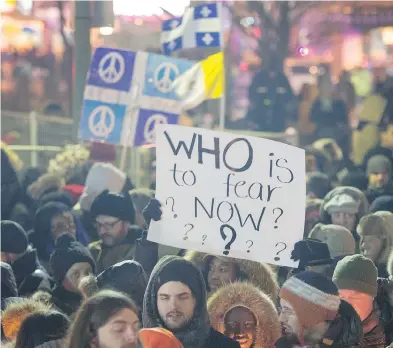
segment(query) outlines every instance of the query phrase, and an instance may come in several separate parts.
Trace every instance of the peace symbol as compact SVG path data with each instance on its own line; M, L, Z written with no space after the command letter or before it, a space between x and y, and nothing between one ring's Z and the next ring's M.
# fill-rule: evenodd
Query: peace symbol
M109 84L113 84L118 82L122 77L124 73L125 67L125 62L123 56L117 52L110 52L101 59L99 64L98 71L100 78L105 82Z
M90 115L88 121L88 126L92 134L98 137L102 137L107 138L114 128L115 124L115 116L112 109L109 106L101 105L94 109Z
M146 142L150 143L154 143L156 138L156 131L155 129L157 125L162 124L168 124L167 119L164 115L160 114L154 114L147 120L144 129L144 136L146 140Z
M154 75L154 85L160 92L165 93L172 91L173 87L173 82L180 74L178 67L174 64L169 62L164 62L155 70Z

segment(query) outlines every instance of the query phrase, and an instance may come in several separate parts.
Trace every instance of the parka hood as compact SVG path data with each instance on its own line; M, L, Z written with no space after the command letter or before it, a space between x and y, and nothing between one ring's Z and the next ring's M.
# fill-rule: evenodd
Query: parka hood
M268 295L274 302L278 298L279 286L277 281L277 277L271 266L261 263L247 260L224 257L219 257L229 262L235 263L238 267L240 272L238 281L248 281ZM194 251L188 251L184 257L185 259L190 261L196 265L201 271L204 276L206 281L209 265L213 257L218 257L216 256Z
M249 309L254 315L257 320L256 339L254 348L267 348L274 347L276 340L280 337L281 329L277 312L271 299L267 295L250 283L244 282L236 282L225 286L221 288L210 297L208 301L208 310L212 326L223 334L225 330L224 320L226 314L233 308L240 306Z

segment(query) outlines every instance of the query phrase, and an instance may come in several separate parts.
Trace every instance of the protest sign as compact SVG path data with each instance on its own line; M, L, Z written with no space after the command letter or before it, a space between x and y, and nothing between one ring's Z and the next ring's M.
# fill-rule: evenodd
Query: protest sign
M163 204L163 216L161 221L151 223L147 239L161 244L218 255L288 266L297 265L290 258L295 242L303 238L306 196L305 177L305 153L302 149L270 140L188 127L172 125L161 125L156 128L157 170L156 198Z

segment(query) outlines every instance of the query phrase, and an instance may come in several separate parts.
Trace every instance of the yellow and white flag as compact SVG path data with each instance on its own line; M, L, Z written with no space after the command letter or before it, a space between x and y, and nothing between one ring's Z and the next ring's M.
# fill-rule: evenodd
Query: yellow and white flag
M194 108L200 104L205 100L210 99L216 99L221 97L225 88L224 59L223 53L221 52L210 56L204 60L195 64L192 68L188 70L176 79L173 83L174 90L181 100L184 111Z

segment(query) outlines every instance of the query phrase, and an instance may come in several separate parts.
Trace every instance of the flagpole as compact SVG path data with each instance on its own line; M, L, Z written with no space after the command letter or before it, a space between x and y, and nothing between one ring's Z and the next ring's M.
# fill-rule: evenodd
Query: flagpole
M219 114L219 128L221 131L225 130L225 120L226 98L225 94L226 90L225 71L225 59L224 38L224 6L222 2L220 2L217 4L220 8L220 16L221 20L220 35L220 51L222 52L223 58L223 72L222 72L224 75L223 80L224 82L222 95L220 99Z

